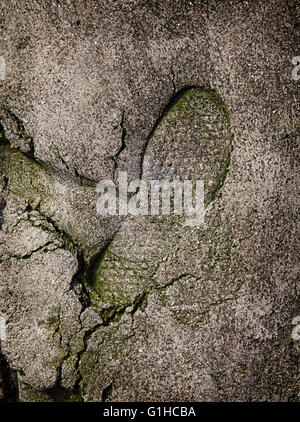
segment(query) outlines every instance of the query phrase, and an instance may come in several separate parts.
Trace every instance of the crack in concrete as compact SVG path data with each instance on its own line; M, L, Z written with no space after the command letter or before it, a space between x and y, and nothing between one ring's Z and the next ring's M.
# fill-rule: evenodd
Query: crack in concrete
M69 167L68 165L64 159L61 155L59 149L56 147L55 146L55 150L58 157L62 163L64 167L65 167L67 171L69 171Z
M171 79L173 87L173 95L175 95L177 91L176 84L176 76L173 66L173 64L171 64Z
M33 137L29 136L26 131L23 121L9 108L7 107L3 107L0 115L1 123L2 121L2 126L4 129L3 131L7 140L10 138L6 135L6 131L5 129L6 125L5 118L8 119L12 120L15 125L16 129L16 133L14 135L21 140L25 142L28 146L29 150L26 152L22 151L23 153L31 158L35 158L35 148L34 141ZM19 148L18 144L14 145L12 142L11 146L14 147ZM3 117L1 119L1 115L2 114Z
M45 253L49 251L54 251L58 249L61 249L61 246L57 245L56 246L53 240L46 242L45 244L29 252L28 254L24 255L16 255L12 254L6 259L0 259L0 263L2 262L6 262L12 259L21 260L26 260L30 258L31 258L32 255L36 253L41 252ZM47 246L49 246L52 245L55 247L52 249L47 249Z
M121 138L121 145L119 149L114 156L111 157L114 163L114 172L113 177L115 178L116 173L118 166L118 159L120 155L125 149L127 146L126 144L127 132L125 124L125 112L123 109L121 119L119 125L122 131Z
M86 286L93 281L94 274L110 243L116 234L107 243L104 248L97 252L87 260L84 257L83 250L73 239L68 233L63 230L48 216L41 212L41 204L42 198L40 197L38 204L32 209L38 212L53 228L57 235L61 238L63 245L66 249L76 251L77 256L78 268L72 279L69 291L73 290L76 295L82 304L82 308L79 317L79 321L82 314L91 304L91 300L90 293ZM77 378L74 391L79 390L79 386L82 379L79 368L82 355L86 352L89 340L94 333L99 329L119 322L122 317L126 312L130 313L132 321L132 330L136 312L140 310L145 311L148 305L148 299L150 295L166 290L184 277L191 276L196 277L191 274L183 273L176 277L166 284L145 290L137 295L131 304L122 307L114 306L99 312L103 322L98 324L91 328L86 330L81 326L84 332L83 341L83 347L77 354L77 358L75 366L77 373ZM176 83L176 75L171 65L171 79L173 86L173 94L160 116L156 120L148 136L141 154L141 177L143 172L144 157L149 143L156 129L162 120L175 103L189 90L196 87L191 86L183 88L177 92ZM126 146L127 131L125 125L125 113L123 109L120 124L119 124L122 129L121 144L120 148L112 158L115 164L114 176L118 166L118 159L121 153L125 150ZM22 121L10 111L10 114L16 122L21 136L30 141L30 151L26 153L22 151L23 154L28 156L36 161L34 154L34 143L33 139L27 136ZM63 358L59 367L57 380L54 389L62 385L62 371L64 362L72 356L69 339L66 345L68 350ZM22 257L12 256L12 258L21 259L28 259L33 254L42 250L54 242L50 241L44 245L32 251L28 254ZM230 160L230 154L226 166L226 170L222 179L215 192L215 197L224 184L229 170ZM69 167L57 149L58 156L68 172ZM82 291L81 295L74 291L75 284L80 284ZM104 388L102 396L105 397L107 392L112 386L112 382ZM74 171L81 184L85 178L81 177L75 167ZM209 307L210 308L231 299L231 298L216 302ZM62 337L58 326L54 334L58 333L60 337L60 343L62 343ZM32 187L39 193L38 189L34 186L34 182L31 180ZM88 179L88 183L95 182Z

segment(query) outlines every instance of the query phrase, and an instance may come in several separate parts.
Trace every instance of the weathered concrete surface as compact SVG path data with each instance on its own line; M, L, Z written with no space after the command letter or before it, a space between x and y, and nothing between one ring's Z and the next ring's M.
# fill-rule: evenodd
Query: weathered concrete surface
M0 55L5 59L5 79L0 81L1 126L0 173L1 190L0 241L0 315L6 318L6 340L1 340L1 349L12 368L18 371L20 400L209 400L287 401L299 399L299 343L291 337L293 316L299 315L299 239L297 235L299 139L299 120L298 82L292 79L292 58L298 55L299 13L295 1L167 1L155 3L140 1L95 2L0 0ZM183 227L182 218L160 217L100 218L96 213L96 182L102 178L116 178L119 170L127 170L131 177L181 176L204 177L206 190L205 226Z

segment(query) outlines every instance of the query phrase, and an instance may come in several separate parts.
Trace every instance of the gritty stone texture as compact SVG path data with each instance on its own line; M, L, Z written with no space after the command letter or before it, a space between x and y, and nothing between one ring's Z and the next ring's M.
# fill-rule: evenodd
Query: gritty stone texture
M5 60L1 55L0 58L0 80L5 80L6 72L6 64Z
M1 350L10 368L18 373L20 401L135 401L295 401L299 400L299 341L292 338L293 320L299 313L299 270L297 224L299 201L299 119L298 82L292 78L292 58L298 55L299 7L294 0L232 1L177 1L149 2L137 0L95 2L0 0L0 55L6 63L5 78L0 81L0 313L7 319L7 339L1 342ZM185 177L205 179L205 224L200 227L186 227L182 216L99 217L96 212L96 183L103 178L117 179L119 170L127 170L130 178Z

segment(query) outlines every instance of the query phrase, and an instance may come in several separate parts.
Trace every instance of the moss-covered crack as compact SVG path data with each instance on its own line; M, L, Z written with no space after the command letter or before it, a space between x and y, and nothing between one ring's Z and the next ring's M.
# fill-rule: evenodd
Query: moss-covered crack
M182 273L163 285L154 285L144 288L128 301L124 303L113 303L101 308L93 306L95 302L103 299L101 292L94 289L96 273L108 252L113 255L113 251L109 251L110 242L101 250L85 249L73 239L71 235L60 228L50 216L43 213L41 207L43 196L35 182L34 171L30 176L30 182L33 192L26 196L32 210L38 212L43 219L53 227L64 248L76 254L78 263L78 269L71 282L70 289L74 290L83 306L78 319L89 306L95 308L102 318L102 322L89 329L82 328L83 336L83 347L77 354L77 359L75 367L77 374L76 386L74 390L78 392L82 378L79 367L82 356L86 351L90 338L98 329L118 323L125 313L130 313L133 321L136 312L143 311L147 308L149 295L157 293L162 293L185 277L196 277L189 273ZM176 76L171 66L172 83L174 90L174 94L154 125L144 146L141 156L141 177L143 172L144 157L149 141L163 118L175 107L180 108L185 100L196 87L188 87L176 92ZM51 177L47 170L38 162L34 158L34 143L32 139L27 137L23 124L17 117L9 115L16 124L22 139L27 141L30 147L27 155L36 170L46 172ZM232 144L231 138L230 150L226 158L224 168L210 197L208 203L214 200L224 184L230 167ZM225 116L230 129L229 114L226 107L217 94L212 89L202 89L202 92L206 93L216 106ZM115 164L116 171L119 157L126 147L127 131L125 125L125 114L123 110L120 125L122 131L120 148L112 158ZM71 356L70 344L68 343L68 349L59 366L57 382L53 391L58 391L61 387L63 363ZM227 297L210 304L202 313L206 315L212 307L231 299ZM104 401L108 398L112 387L112 382L103 389L102 397ZM34 253L41 251L52 243L50 242L24 256L23 259L29 258ZM68 172L69 168L57 149L60 160ZM6 144L5 148L8 148L4 132L1 138L2 145ZM60 331L60 321L53 331L61 336ZM152 272L152 277L158 270L160 263L159 261ZM25 154L18 151L11 151L12 154ZM81 178L75 168L75 174L77 178ZM143 270L137 270L134 275L138 275ZM126 269L134 270L134 266ZM7 183L5 189L9 189ZM128 263L122 267L128 267ZM15 192L17 196L19 192Z

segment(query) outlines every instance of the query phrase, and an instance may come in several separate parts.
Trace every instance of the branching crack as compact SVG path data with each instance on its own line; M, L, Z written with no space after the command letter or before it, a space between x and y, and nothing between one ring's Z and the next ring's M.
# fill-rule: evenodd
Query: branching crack
M77 358L75 366L75 370L77 373L77 378L74 390L80 391L80 384L82 380L82 376L79 368L82 355L86 352L88 344L88 342L91 337L97 330L98 329L102 327L102 324L98 324L93 327L93 328L86 331L83 338L83 343L84 345L81 351L77 354Z
M46 252L48 251L47 246L53 245L55 247L50 250L53 251L59 249L60 247L59 245L55 245L55 244L52 239L51 241L47 242L43 245L42 245L35 249L30 251L28 254L22 255L13 255L13 254L9 256L9 259L24 260L28 259L34 254L38 252Z
M78 269L71 282L70 289L75 291L75 287L79 284L82 290L80 294L76 293L82 305L79 319L84 311L92 305L91 293L89 287L93 287L94 283L95 272L104 257L108 247L112 239L108 241L105 247L87 259L84 254L82 247L76 243L70 235L59 227L52 218L44 214L41 210L41 200L34 206L33 210L38 212L53 228L61 240L64 248L77 254ZM176 277L171 279L168 283L149 288L136 295L132 303L120 306L113 305L98 312L103 321L89 329L81 327L80 331L83 335L83 347L76 355L76 359L75 370L77 374L77 379L74 390L79 390L82 377L80 370L80 362L83 354L86 352L90 338L97 330L115 323L119 321L126 312L131 313L132 322L137 311L143 311L147 308L149 296L154 293L161 292L167 289L183 278L190 276L198 279L194 274L184 273ZM140 175L142 178L144 158L149 142L162 120L177 101L189 90L196 87L186 87L177 92L176 83L176 75L171 65L171 79L173 87L173 95L156 120L146 140L141 155ZM17 126L19 136L29 144L29 152L23 153L34 159L34 140L26 134L22 121L9 110L5 112L13 119ZM125 125L125 113L123 109L119 125L122 131L120 148L112 158L115 165L114 176L118 166L118 160L121 154L126 148L127 131ZM211 200L215 198L217 193L223 186L229 170L231 156L232 144L231 143L225 170L215 191ZM11 256L11 258L22 259L28 259L33 254L40 251L45 250L52 244L56 246L52 240L23 256ZM60 386L62 381L62 370L64 362L71 356L70 345L68 342L68 350L59 367L56 388ZM103 389L102 396L103 401L107 400L112 390L113 383L111 383ZM58 156L65 167L68 172L69 167L57 149ZM79 174L76 168L74 168L75 175L81 183L83 179ZM219 301L209 306L217 305L232 298L226 298L222 301ZM56 331L61 337L59 323ZM5 141L5 136L0 137ZM33 187L38 191L31 181Z
M79 246L69 234L58 226L56 222L50 217L42 212L40 206L41 208L41 203L39 202L36 207L32 208L36 211L50 224L52 225L56 233L58 234L62 241L64 246L70 251L74 251L80 248Z

